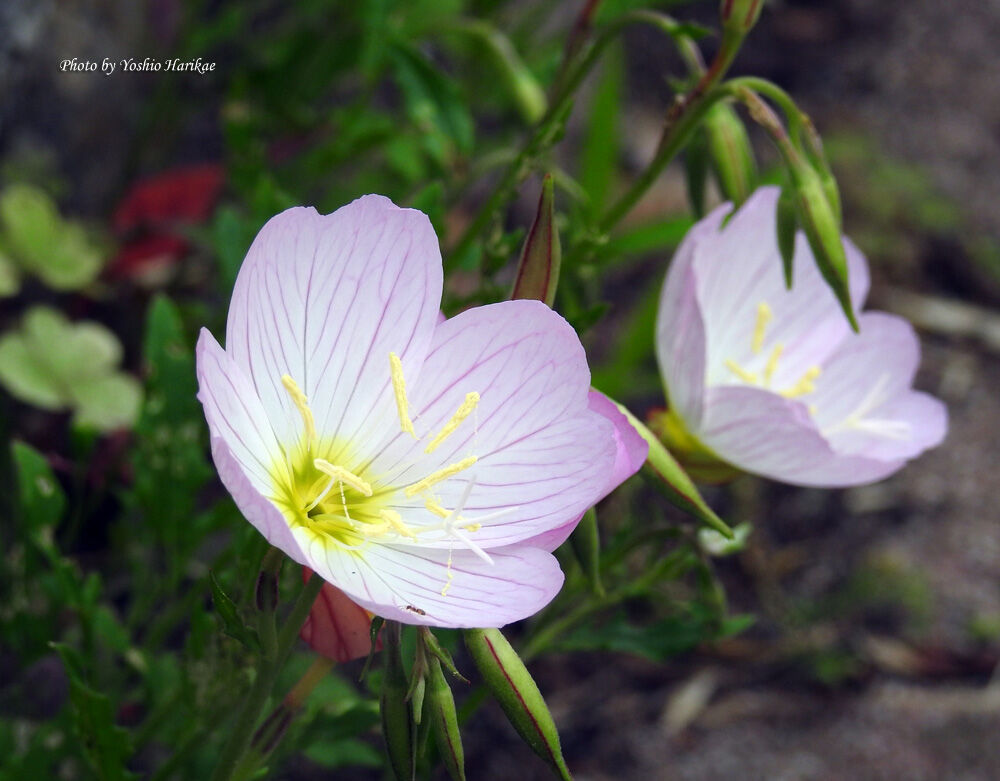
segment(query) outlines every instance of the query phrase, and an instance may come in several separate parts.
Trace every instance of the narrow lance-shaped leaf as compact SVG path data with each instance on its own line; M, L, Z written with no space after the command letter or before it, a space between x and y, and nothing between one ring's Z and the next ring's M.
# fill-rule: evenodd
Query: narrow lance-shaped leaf
M238 607L222 588L215 576L214 572L210 572L209 581L215 608L221 622L224 633L234 638L250 650L260 651L260 643L255 631L248 626L240 615Z
M463 632L466 645L485 683L504 711L513 726L530 747L547 763L559 778L569 780L571 776L563 757L557 729L547 706L536 684L522 661L501 632L497 629L468 629Z
M549 306L553 304L559 277L561 258L561 249L558 231L555 224L554 201L554 183L551 175L546 175L543 181L536 217L526 238L520 259L510 299L533 299L543 301Z
M72 704L74 725L86 758L97 778L103 781L126 781L137 777L126 769L125 764L132 752L128 732L115 724L114 709L108 696L93 689L86 683L81 657L75 649L59 643L50 643L51 647L57 652L62 660L70 681L70 693Z
M437 658L430 658L428 702L432 729L439 753L451 778L455 781L465 781L464 753L455 704L451 689L443 673L441 664Z
M692 514L705 524L717 530L729 539L734 535L731 528L712 510L701 496L693 482L677 461L658 438L626 408L621 403L614 403L649 445L649 453L645 467L659 477L658 484L665 488L665 495L675 506Z

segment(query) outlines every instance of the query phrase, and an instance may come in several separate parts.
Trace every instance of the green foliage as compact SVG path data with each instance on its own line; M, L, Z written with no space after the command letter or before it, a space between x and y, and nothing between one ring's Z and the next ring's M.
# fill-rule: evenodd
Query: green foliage
M132 425L138 414L142 391L135 379L117 369L122 357L121 345L114 333L96 322L70 323L59 311L46 307L34 307L24 317L22 329L0 337L0 383L16 398L47 410L73 410L75 423L83 428L107 431Z
M85 230L80 224L62 219L54 202L44 191L28 184L13 184L4 189L0 195L0 244L6 251L0 267L0 296L14 285L15 273L11 261L16 262L24 272L36 275L46 284L56 290L75 290L90 284L96 277L104 263L104 255L100 247L90 239Z
M87 684L84 672L84 663L79 654L67 645L53 643L52 645L62 660L70 681L70 689L75 729L91 769L101 781L124 781L138 777L126 770L125 763L131 752L128 732L116 725L113 705L107 696L96 691Z

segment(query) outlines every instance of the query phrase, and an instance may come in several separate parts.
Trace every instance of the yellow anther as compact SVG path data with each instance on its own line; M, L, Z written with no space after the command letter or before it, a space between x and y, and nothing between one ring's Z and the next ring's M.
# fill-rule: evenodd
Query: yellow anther
M311 446L317 439L314 416L308 404L308 399L296 382L290 375L284 374L281 379L283 385L291 397L303 420L306 434L306 438L307 444Z
M464 527L466 531L474 533L482 529L482 524L478 523L473 523Z
M752 350L754 354L758 354L762 351L766 328L773 316L772 310L766 302L760 302L757 309L757 314L752 341Z
M741 380L748 384L754 385L758 384L758 379L757 375L744 369L731 359L727 359L725 362L725 366Z
M390 364L391 380L402 431L418 438L408 412L408 402L406 394L406 388L401 361L397 353L391 352L389 356Z
M404 494L408 499L430 488L440 482L470 467L477 462L478 456L470 456L460 461L452 464L428 476L404 489Z
M815 381L821 373L821 369L817 366L813 366L807 370L801 378L792 386L780 392L780 395L792 399L811 393L815 391Z
M345 484L368 497L373 496L373 491L371 486L367 481L344 468L333 464L321 458L316 458L313 463L316 469L328 475L332 478L340 483Z
M425 508L432 513L437 516L444 519L449 517L451 513L439 503L431 497L427 497L425 500Z
M399 513L390 509L384 509L380 511L379 516L388 523L393 530L402 535L416 540L417 535L410 527L406 525Z
M769 385L775 371L784 348L784 344L777 343L773 349L764 369L763 377L765 386Z
M465 418L472 414L476 408L480 400L480 395L476 392L471 392L466 394L465 400L451 418L442 429L427 446L424 453L432 453L449 436L455 431Z

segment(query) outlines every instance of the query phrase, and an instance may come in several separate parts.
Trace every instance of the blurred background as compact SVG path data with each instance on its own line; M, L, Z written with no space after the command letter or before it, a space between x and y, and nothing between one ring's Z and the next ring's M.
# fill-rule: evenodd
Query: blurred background
M682 62L666 38L650 28L631 27L586 82L558 145L534 165L509 208L461 253L451 254L535 120L581 2L381 0L363 3L178 0L6 1L0 8L0 392L0 434L40 452L69 509L26 526L4 523L0 621L0 737L11 778L89 778L63 714L74 689L47 641L81 645L95 662L88 681L115 691L108 722L132 730L139 749L131 768L145 778L187 737L180 726L158 742L140 731L151 712L210 707L211 689L197 674L216 624L207 618L206 570L227 568L226 587L245 587L254 542L209 470L189 355L198 326L221 334L231 285L249 242L267 217L292 204L314 204L325 213L366 192L381 192L430 214L451 262L445 311L504 297L544 171L554 171L565 245L651 158ZM751 616L720 636L688 619L666 624L654 603L627 606L626 619L658 631L577 633L531 666L559 725L568 762L579 779L1000 779L1000 528L993 480L1000 455L1000 85L1000 2L914 0L786 0L769 3L732 70L777 81L811 115L822 134L845 201L845 229L871 260L873 281L869 306L905 315L917 326L925 352L917 386L944 399L952 418L947 442L880 484L839 491L797 489L748 478L704 492L723 518L754 526L745 550L715 562L733 616ZM556 307L580 330L592 360L595 385L643 416L664 403L652 349L655 300L670 254L691 222L681 167L669 169L590 265L566 270ZM545 778L547 773L491 704L472 717L464 733L470 779ZM377 740L360 712L352 712L360 738L341 751L324 750L319 720L305 752L282 758L277 778L379 778ZM602 532L677 512L632 483L600 509ZM718 4L606 1L596 19L651 5L710 29ZM14 518L14 485L30 458L4 446L3 518ZM121 59L213 63L207 72L122 72ZM774 180L777 159L764 136L751 129L763 180ZM71 59L97 62L97 72L60 70ZM327 692L363 709L340 683ZM100 331L72 330L77 320L99 323ZM709 57L717 40L708 34L698 43ZM159 584L138 586L147 571Z

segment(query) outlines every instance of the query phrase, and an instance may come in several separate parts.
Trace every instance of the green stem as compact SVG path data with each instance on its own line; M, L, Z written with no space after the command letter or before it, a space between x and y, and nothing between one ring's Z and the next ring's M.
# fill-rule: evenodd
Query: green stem
M695 69L700 62L700 56L690 39L678 33L680 25L668 15L647 11L636 11L625 14L604 28L591 46L582 53L579 64L564 81L559 90L555 93L548 109L519 153L507 167L499 183L452 248L445 262L446 271L452 269L457 259L465 253L507 199L512 191L528 173L531 160L542 151L572 102L576 90L592 69L608 44L627 26L634 23L652 24L669 33L678 44L684 59Z
M212 777L212 781L228 781L233 778L248 747L257 721L261 712L266 704L278 674L289 654L301 628L324 582L319 576L311 578L300 590L289 616L277 636L277 647L274 659L261 658L256 680L247 697Z

